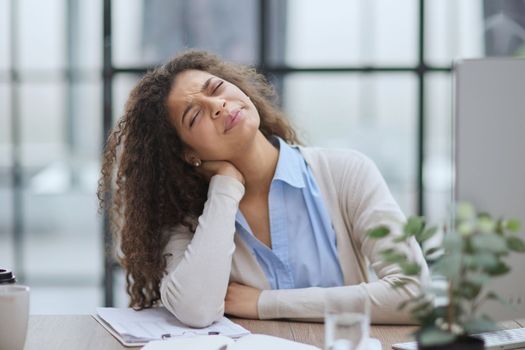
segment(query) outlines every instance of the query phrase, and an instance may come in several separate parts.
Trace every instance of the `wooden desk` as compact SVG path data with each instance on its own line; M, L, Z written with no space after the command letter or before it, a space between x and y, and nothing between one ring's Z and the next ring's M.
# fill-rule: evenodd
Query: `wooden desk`
M250 330L253 333L260 333L273 335L293 340L300 342L314 345L322 349L324 348L324 325L317 323L287 322L285 321L261 321L237 319L231 319L235 322ZM410 326L371 326L371 336L380 340L383 345L383 349L391 349L391 344L411 340L410 334L414 331L416 327Z
M124 347L89 315L31 315L29 323L28 336L26 340L25 350L68 350L72 349L85 350L114 350L131 349ZM254 333L268 334L314 345L322 349L324 345L324 333L323 324L279 321L262 321L238 319L231 319L235 322L240 324ZM385 350L391 349L391 344L410 340L410 333L416 328L409 326L372 326L371 335L380 340ZM522 320L501 323L501 326L508 329L523 326Z

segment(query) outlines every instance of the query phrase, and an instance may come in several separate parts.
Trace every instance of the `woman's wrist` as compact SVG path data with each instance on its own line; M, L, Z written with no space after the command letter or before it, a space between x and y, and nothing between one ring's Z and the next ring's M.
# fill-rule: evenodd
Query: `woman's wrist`
M244 178L242 175L239 171L232 167L225 167L217 172L217 175L229 176L237 180L243 184L244 186L245 182Z
M208 193L208 197L213 193L217 193L227 195L236 200L234 201L240 202L240 201L244 195L245 191L244 185L237 179L231 176L218 174L216 174L211 178Z

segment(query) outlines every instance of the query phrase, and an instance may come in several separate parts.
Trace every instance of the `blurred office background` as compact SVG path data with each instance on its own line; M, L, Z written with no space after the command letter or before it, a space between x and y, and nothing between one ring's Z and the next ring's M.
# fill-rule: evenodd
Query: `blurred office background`
M255 66L264 72L277 89L281 104L307 145L355 148L374 158L405 214L421 213L436 221L445 219L451 195L451 67L453 59L492 56L517 56L525 54L525 1L519 0L324 0L0 0L0 266L13 268L21 282L32 287L31 313L89 313L101 305L127 306L123 274L104 253L105 244L103 219L97 213L96 189L104 134L120 115L128 93L143 72L188 47L212 50L227 59Z

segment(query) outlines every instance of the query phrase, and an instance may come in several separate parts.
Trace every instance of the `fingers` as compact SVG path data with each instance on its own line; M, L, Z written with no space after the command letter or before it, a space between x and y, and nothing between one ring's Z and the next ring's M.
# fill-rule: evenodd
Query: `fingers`
M227 292L225 298L225 313L230 314L234 314L236 309L235 306L235 300L236 300L235 296L235 292L237 288L238 284L236 283L231 283L228 285Z
M231 163L227 161L204 161L198 169L197 168L198 172L205 176L209 181L213 175L219 174L220 175L228 176L232 177L236 179L244 185L244 177L236 167Z
M225 301L225 312L228 314L240 317L258 319L258 313L257 304L261 291L255 288L233 282L228 285Z
M204 161L198 169L200 171L204 171L216 173L220 170L221 166L224 166L224 163L228 163L225 161Z
M196 167L197 172L203 176L209 181L213 175L217 174L221 166L220 161L203 161L199 167Z
M226 300L230 300L235 297L236 292L241 288L239 288L241 285L237 283L233 282L228 285L227 290L226 296Z

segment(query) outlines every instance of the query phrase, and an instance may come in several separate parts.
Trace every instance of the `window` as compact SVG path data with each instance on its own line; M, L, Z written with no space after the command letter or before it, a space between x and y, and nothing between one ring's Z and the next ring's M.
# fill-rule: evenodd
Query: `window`
M214 51L226 59L255 66L269 78L277 88L282 106L307 145L355 148L370 156L382 171L395 197L406 214L419 213L440 221L446 216L451 194L451 62L457 58L525 54L525 1L439 0L245 0L47 0L0 0L0 208L0 266L12 266L21 281L32 286L32 313L60 312L67 313L91 312L96 305L127 305L123 275L110 256L105 256L103 247L111 241L97 212L96 189L104 135L120 116L129 91L146 70L187 48L196 48Z

